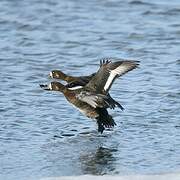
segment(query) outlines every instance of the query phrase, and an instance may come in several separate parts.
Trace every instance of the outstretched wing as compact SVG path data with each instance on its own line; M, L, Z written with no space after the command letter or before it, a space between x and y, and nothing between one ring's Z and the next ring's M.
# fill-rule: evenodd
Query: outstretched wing
M110 97L105 95L99 94L95 94L90 92L84 91L83 90L80 94L76 95L76 98L79 100L88 104L94 108L99 108L97 107L104 108L109 108L114 109L117 105L115 101L111 98L108 98Z
M108 60L104 60L100 63L100 67L97 73L96 74L90 81L86 86L87 88L92 90L93 91L98 93L102 93L107 94L112 85L112 84L117 77L121 76L129 71L133 70L134 69L139 65L139 61L123 60L115 62L111 62L111 59L106 59Z

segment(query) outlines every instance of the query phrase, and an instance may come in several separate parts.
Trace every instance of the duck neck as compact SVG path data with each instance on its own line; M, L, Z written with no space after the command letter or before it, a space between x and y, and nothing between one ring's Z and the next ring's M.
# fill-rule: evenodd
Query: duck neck
M73 77L63 73L61 75L61 79L69 83L70 82L72 82L74 78Z
M70 76L67 76L67 74L64 80L69 83L73 81L74 81L74 77Z
M59 91L63 93L65 93L65 92L67 88L64 86L60 88Z
M65 74L61 72L61 79L65 81L68 81L66 80L68 76Z
M56 85L56 83L53 87L53 88L54 91L58 91L64 93L66 90L67 89L63 84L59 83Z

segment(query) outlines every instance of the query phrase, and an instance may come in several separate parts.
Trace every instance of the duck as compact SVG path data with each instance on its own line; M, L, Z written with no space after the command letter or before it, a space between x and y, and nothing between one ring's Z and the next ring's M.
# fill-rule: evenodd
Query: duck
M49 73L49 77L53 79L55 79L62 80L67 82L66 87L67 87L72 90L75 89L79 88L81 85L81 87L86 85L95 75L97 73L93 73L87 76L74 76L68 75L59 70L53 70ZM107 94L112 101L114 101L114 105L115 105L113 108L117 107L121 109L123 112L124 108L120 103L119 103L113 99L109 93ZM111 61L110 58L105 58L100 60L100 68L103 64L107 63ZM43 87L43 86L44 85L40 86Z
M53 70L49 73L49 77L53 79L57 79L65 81L69 84L65 85L69 88L72 88L78 86L84 86L94 77L96 73L93 73L87 76L74 76L68 75L64 73L60 70ZM112 61L113 58L105 58L100 60L100 67L104 64L109 62Z
M102 60L101 64L97 73L93 74L88 83L83 86L77 86L69 88L68 86L64 85L60 82L54 81L48 84L43 84L39 86L45 90L53 91L57 91L63 93L68 102L69 102L74 106L82 113L89 118L95 119L98 126L98 131L102 134L105 128L113 128L116 124L112 116L108 112L107 108L114 109L116 106L116 101L112 99L110 95L109 96L109 91L113 83L117 78L130 71L138 67L140 61L125 60L121 60L114 62L108 59L109 60ZM74 82L69 80L69 83Z
M53 70L49 73L49 77L55 79L59 79L67 82L67 84L68 82L67 87L72 88L76 86L85 86L92 78L93 77L94 77L96 73L92 73L91 75L85 76L71 76L66 74L59 70Z

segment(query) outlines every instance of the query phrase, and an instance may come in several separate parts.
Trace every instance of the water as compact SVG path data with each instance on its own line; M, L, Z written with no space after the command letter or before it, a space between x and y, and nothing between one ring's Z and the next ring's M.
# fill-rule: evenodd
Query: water
M148 174L177 172L180 168L180 111L180 20L180 0L165 1L155 0L151 1L145 0L106 0L102 1L96 0L89 1L77 0L68 0L55 1L44 0L20 1L0 0L0 7L0 127L0 179L35 179L53 176L91 174L95 175L110 174L114 175L133 174ZM73 75L86 75L96 71L99 65L99 59L104 57L117 57L132 59L141 61L140 68L129 73L116 81L111 90L111 95L125 107L124 113L117 109L110 112L118 124L113 131L105 131L102 136L96 133L96 124L82 115L66 102L65 98L60 93L44 92L38 85L50 81L47 76L50 70L58 69Z

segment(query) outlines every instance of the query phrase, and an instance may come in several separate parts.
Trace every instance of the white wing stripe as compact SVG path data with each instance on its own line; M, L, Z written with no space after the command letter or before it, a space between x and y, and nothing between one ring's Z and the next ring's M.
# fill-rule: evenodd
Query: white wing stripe
M122 73L126 71L127 67L125 66L120 65L120 66L115 69L111 71L110 72L110 76L109 76L105 85L104 88L105 91L108 89L116 75L122 74Z
M104 87L105 92L106 91L110 85L116 75L116 74L111 71L110 74L110 76L109 76L107 81Z
M81 86L74 86L76 87L68 88L70 90L74 90L81 89L83 87Z

